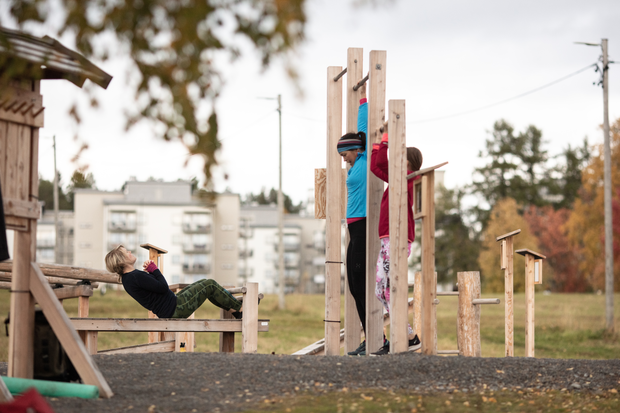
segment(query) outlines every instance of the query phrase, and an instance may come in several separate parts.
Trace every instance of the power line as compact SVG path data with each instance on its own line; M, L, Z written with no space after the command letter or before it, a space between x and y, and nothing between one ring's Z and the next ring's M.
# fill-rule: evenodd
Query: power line
M593 63L577 71L551 82L539 87L515 96L490 104L474 109L439 117L407 122L409 124L417 124L441 120L457 117L483 110L512 101L539 91L546 88L563 81L580 73L592 67L597 66L597 63Z

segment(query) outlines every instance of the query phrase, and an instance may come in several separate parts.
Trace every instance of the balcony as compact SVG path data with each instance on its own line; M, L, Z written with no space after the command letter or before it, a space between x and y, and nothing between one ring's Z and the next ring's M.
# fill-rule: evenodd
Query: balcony
M210 234L212 230L212 228L211 224L201 224L189 223L185 222L182 226L183 228L183 232L186 233L195 233Z
M185 263L183 265L183 272L186 274L209 274L211 271L211 266L210 264L202 263L195 263L191 264Z
M183 252L186 253L210 253L211 251L211 244L209 243L184 243L183 246Z
M252 277L254 274L254 268L245 268L241 267L238 269L238 273L240 277L245 278Z
M111 232L135 232L136 230L136 222L116 221L110 221L108 225L108 230Z
M300 242L285 242L287 241L283 242L284 250L288 252L293 251L299 251L301 246ZM279 247L279 243L276 238L276 240L274 244L274 246L275 251L277 252Z

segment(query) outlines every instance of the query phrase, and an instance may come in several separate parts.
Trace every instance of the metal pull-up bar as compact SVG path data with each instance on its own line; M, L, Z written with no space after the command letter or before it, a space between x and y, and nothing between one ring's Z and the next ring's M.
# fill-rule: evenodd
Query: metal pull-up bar
M333 78L334 82L336 82L343 76L347 73L347 68L345 67L343 71L341 71L338 75Z
M369 72L367 75L354 86L353 87L353 91L357 91L360 87L368 81L369 77Z

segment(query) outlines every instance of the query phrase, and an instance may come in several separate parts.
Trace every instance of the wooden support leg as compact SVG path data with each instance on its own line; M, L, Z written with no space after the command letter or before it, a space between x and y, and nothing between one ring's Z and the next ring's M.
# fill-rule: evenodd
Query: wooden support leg
M384 190L384 182L373 174L370 170L371 162L367 162L367 236L366 259L366 327L367 331L366 350L367 355L377 351L383 344L383 307L380 301L376 298L374 293L376 284L376 264L380 249L380 243L377 231L381 206L381 201ZM386 80L386 67L387 55L386 51L374 50L369 53L369 73L368 90L369 94L368 109L368 123L367 146L375 137L375 133L385 120Z
M43 274L36 263L31 263L30 284L31 291L60 342L67 353L78 373L85 384L95 385L99 388L100 396L106 398L112 397L113 394L105 379L90 356L83 343L66 314L61 306Z
M434 171L432 171L421 178L427 182L423 187L425 191L422 198L422 202L425 203L423 210L427 211L427 215L422 218L422 279L423 286L422 305L422 321L423 325L421 342L422 346L422 353L428 355L437 355L436 326L436 304L435 306L436 292L435 255L435 223L434 200Z
M408 348L407 313L408 269L407 260L408 256L407 189L407 183L406 179L407 169L405 129L405 100L389 100L388 107L390 127L389 161L389 212L390 220L389 224L390 244L390 306L391 318L390 341L390 353L406 352Z
M219 351L221 352L234 353L234 341L235 341L233 332L222 332L220 334ZM223 309L220 309L220 319L234 319L234 316L232 315L232 311L227 311Z
M505 283L505 357L514 357L514 322L513 281L513 261L514 257L513 252L513 237L508 237L505 241L505 249L504 253L506 256Z
M480 318L480 305L473 305L473 300L479 298L481 293L480 276L480 272L457 272L458 281L459 295L458 294L457 335L458 349L464 356L481 357Z
M246 283L246 292L244 295L243 306L242 329L242 353L257 353L258 323L258 283Z
M413 322L412 327L414 332L421 340L422 336L422 287L423 289L422 280L422 273L417 271L414 275L413 307Z
M33 379L34 364L34 301L30 291L31 236L29 232L15 231L14 253L11 301L10 306L9 347L9 353L8 376Z
M525 285L525 297L526 301L525 314L526 319L525 322L525 357L535 357L535 293L534 274L535 260L532 255L526 254L525 257L526 264Z
M334 82L334 77L342 71L342 67L330 67L327 70L327 185L326 222L325 307L325 355L340 355L340 293L341 271L341 207L340 203L341 185L341 159L336 150L337 143L342 134L342 80ZM244 311L244 322L246 315L247 307ZM244 345L246 341L244 337Z
M346 94L347 103L346 110L346 131L356 133L357 131L357 119L359 104L360 90L354 92L353 87L363 76L363 49L359 48L349 48L347 52L347 79ZM355 301L349 289L348 280L345 279L344 286L345 294L345 310L344 327L345 331L344 346L345 353L355 350L359 346L361 339L360 321ZM346 198L346 170L343 170L344 174L343 191L345 200ZM348 246L349 240L348 233L344 244ZM346 211L346 204L345 202L344 212Z

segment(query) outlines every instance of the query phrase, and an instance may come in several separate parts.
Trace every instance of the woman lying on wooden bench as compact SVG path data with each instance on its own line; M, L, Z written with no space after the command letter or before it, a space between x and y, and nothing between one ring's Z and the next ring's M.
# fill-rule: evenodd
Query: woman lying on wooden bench
M207 299L220 308L227 310L234 309L233 316L239 320L242 316L241 309L242 303L215 281L210 279L202 279L184 288L175 295L169 288L166 280L153 261L146 261L143 265L144 272L133 268L137 258L121 244L108 253L105 258L106 268L111 272L118 274L127 293L146 309L151 311L160 318L187 318L199 308Z

